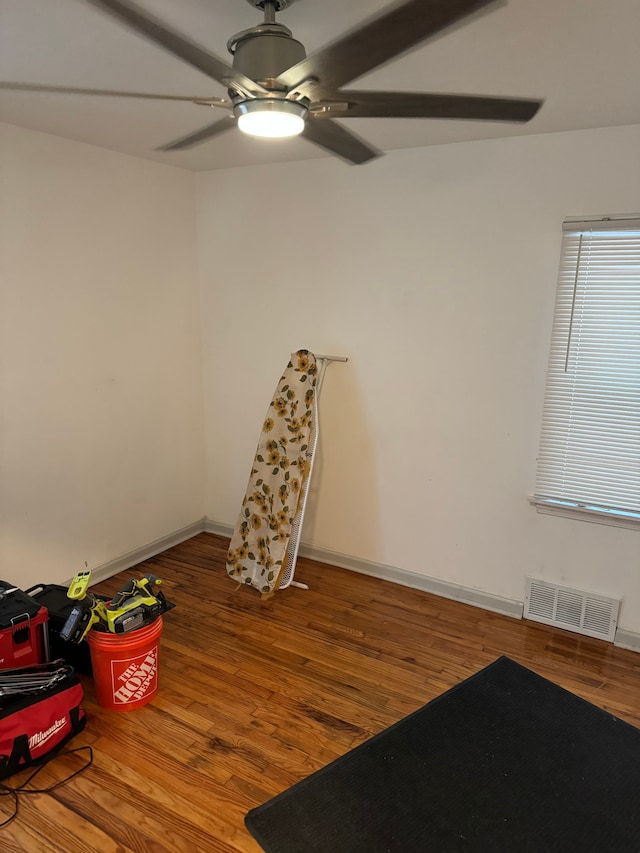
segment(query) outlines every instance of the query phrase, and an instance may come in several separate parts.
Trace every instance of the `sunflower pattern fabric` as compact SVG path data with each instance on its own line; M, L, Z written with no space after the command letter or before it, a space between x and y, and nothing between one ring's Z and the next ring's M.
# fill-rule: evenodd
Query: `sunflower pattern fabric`
M313 428L313 404L316 391L317 367L315 356L307 350L300 350L293 354L278 384L264 421L246 492L227 555L227 569L229 576L241 583L253 586L266 596L278 589L284 566L292 525L309 471L310 461L306 456Z

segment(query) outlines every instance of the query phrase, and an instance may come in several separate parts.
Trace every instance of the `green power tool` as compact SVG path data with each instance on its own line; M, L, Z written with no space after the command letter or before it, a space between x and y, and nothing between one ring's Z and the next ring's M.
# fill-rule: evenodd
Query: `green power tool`
M162 614L173 608L174 604L168 601L160 590L154 588L163 582L153 574L148 574L139 579L132 578L108 603L88 591L90 571L82 571L77 574L71 583L67 595L70 599L78 602L73 608L60 632L60 638L75 643L80 643L91 629L117 634L124 634L150 624Z

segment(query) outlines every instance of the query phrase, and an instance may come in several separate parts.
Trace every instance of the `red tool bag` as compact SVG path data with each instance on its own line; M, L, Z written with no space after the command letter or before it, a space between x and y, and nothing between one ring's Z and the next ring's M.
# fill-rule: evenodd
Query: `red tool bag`
M84 710L80 707L84 697L82 685L70 666L68 671L53 684L33 692L9 696L0 686L0 780L28 767L41 765L68 743L73 737L84 729L86 718ZM25 673L25 669L11 671L11 673ZM9 672L5 671L0 676L9 676Z

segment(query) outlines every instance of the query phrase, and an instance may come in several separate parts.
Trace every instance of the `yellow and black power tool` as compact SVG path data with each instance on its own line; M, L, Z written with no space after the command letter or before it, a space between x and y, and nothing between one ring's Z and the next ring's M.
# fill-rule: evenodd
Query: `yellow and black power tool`
M70 585L67 595L70 599L78 602L71 611L60 632L60 638L75 643L80 643L91 629L117 634L124 634L151 623L162 614L173 608L174 604L168 601L160 590L151 590L161 584L161 580L151 573L138 580L133 577L108 603L88 591L90 571L84 571L77 574Z

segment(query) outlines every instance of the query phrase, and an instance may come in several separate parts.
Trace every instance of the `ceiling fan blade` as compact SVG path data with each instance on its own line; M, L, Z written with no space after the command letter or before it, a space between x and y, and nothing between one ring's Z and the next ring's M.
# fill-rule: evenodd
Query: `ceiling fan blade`
M346 83L359 77L438 33L445 28L489 5L504 0L406 0L390 7L380 15L371 19L330 44L312 54L280 75L277 80L291 91L297 91L313 100L319 100L321 95L328 95Z
M373 91L341 90L335 94L339 100L334 109L329 101L326 105L321 103L318 117L322 117L324 109L328 117L371 117L414 118L469 119L491 121L527 122L537 113L543 102L541 100L449 94Z
M157 149L159 151L166 151L185 150L194 146L235 127L237 122L234 116L229 115L216 122L186 136L180 138Z
M220 107L232 109L231 101L224 99L203 97L130 92L126 92L115 90L92 89L35 84L0 82L0 90L36 92L60 94L73 94L99 96L176 101L190 102L203 105Z
M382 153L336 122L329 120L318 121L310 119L306 122L302 135L307 139L328 151L341 157L352 164L362 164L378 157Z
M231 86L246 94L265 93L263 87L198 45L168 28L164 24L148 15L144 10L129 0L84 0L88 3L110 14L131 27L137 32L164 48L226 87Z

